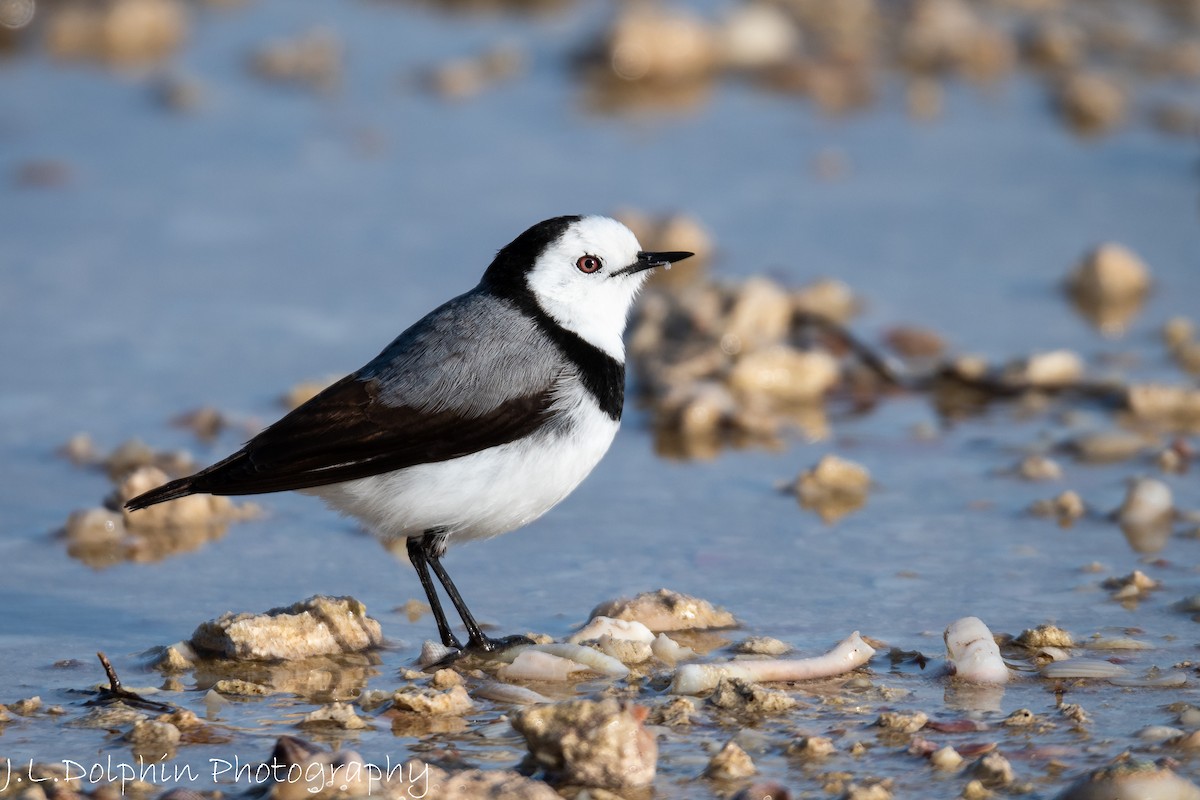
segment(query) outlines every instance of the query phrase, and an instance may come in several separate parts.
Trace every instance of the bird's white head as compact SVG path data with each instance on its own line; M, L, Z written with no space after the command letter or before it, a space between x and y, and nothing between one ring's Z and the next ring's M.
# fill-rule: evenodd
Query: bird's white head
M556 217L533 226L501 251L484 277L485 282L510 289L527 291L542 310L563 327L616 358L623 359L623 334L629 309L649 270L689 257L687 252L644 253L632 231L616 220L601 216Z

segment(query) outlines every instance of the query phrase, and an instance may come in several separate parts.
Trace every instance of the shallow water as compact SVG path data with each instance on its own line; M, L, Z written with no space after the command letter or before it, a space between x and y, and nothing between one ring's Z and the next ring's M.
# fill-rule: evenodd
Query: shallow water
M1020 78L987 93L954 86L940 121L913 124L892 92L865 115L830 121L803 104L723 82L695 112L610 118L587 113L564 60L606 17L592 5L538 18L452 17L397 4L344 4L331 24L346 39L348 71L341 90L328 98L265 84L245 75L245 51L268 36L298 33L326 18L323 3L269 0L235 11L201 13L176 68L204 80L208 103L194 115L172 115L151 101L153 76L56 65L36 52L0 64L0 176L35 158L62 161L70 171L66 185L34 189L0 181L3 236L0 540L0 702L36 695L77 715L82 691L102 678L92 653L105 650L130 686L160 685L142 653L187 637L198 623L228 610L262 610L319 593L355 595L379 618L390 641L367 685L393 689L434 626L392 609L421 592L409 568L310 497L264 497L267 518L235 525L216 542L158 562L92 569L69 557L53 534L73 509L97 505L109 482L54 455L56 446L81 429L107 448L135 435L160 448L187 447L204 463L237 447L234 432L205 447L166 421L203 403L267 422L279 413L275 398L296 380L354 369L432 305L471 286L495 249L533 221L560 213L610 211L619 206L687 210L706 224L721 248L712 273L726 279L764 271L792 284L831 274L854 286L869 305L852 326L869 340L894 323L920 323L943 333L955 349L1000 359L1062 347L1078 350L1100 374L1113 353L1131 358L1125 377L1186 382L1167 359L1156 333L1170 315L1195 313L1200 283L1195 144L1134 127L1085 145L1052 123L1040 89ZM835 418L833 440L683 463L656 457L644 412L631 407L612 451L575 495L520 533L452 551L446 562L476 612L505 631L537 630L564 637L600 600L664 586L702 596L735 612L744 627L729 636L770 635L817 654L853 630L936 659L925 672L872 661L871 682L912 693L890 701L867 689L853 706L814 705L743 736L763 775L809 792L825 770L896 778L898 794L957 797L965 779L940 776L866 727L884 707L918 708L943 719L970 714L994 721L1023 706L1057 725L1052 731L930 735L946 743L997 741L1038 796L1051 796L1076 775L1125 751L1161 755L1133 735L1146 724L1176 724L1169 703L1200 703L1190 662L1185 687L1151 690L1068 684L1066 701L1082 703L1094 720L1082 736L1057 715L1052 684L1026 675L993 696L960 691L937 675L944 626L969 614L1008 634L1051 620L1082 638L1132 631L1152 649L1121 655L1135 673L1194 659L1195 623L1171 604L1199 590L1200 539L1175 536L1157 557L1141 558L1099 513L1065 530L1024 513L1031 502L1073 487L1100 513L1118 506L1127 476L1155 471L1149 459L1103 467L1070 463L1062 484L1028 484L1000 474L1031 444L1111 421L1093 408L1065 423L1054 412L1026 417L1003 405L921 441L913 426L940 423L927 397L901 396L863 416ZM1065 305L1057 283L1084 250L1105 239L1127 243L1151 265L1158 287L1125 336L1105 340ZM211 786L211 758L261 759L315 702L286 696L232 703L215 712L232 742L185 746L173 763L192 763ZM502 37L529 51L529 73L458 105L406 87L397 77L453 54L474 53ZM864 509L827 526L775 487L831 450L868 466L877 485ZM0 753L17 761L130 760L130 751L109 732L67 727L45 714L0 726ZM460 763L511 768L525 749L512 731L471 739L394 735L383 721L342 741L378 761L457 749ZM735 729L712 726L664 741L656 797L714 797L726 788L694 780L708 758L700 742L722 743ZM843 729L838 756L814 770L781 755L788 735ZM1130 608L1111 600L1099 581L1139 568L1165 586ZM816 177L813 159L832 148L845 155L849 174L833 183ZM1182 509L1200 506L1194 475L1164 476ZM167 698L204 714L203 692L180 691ZM490 707L470 723L481 729L504 710ZM859 739L872 746L865 758L846 754ZM1198 778L1197 764L1185 758L1179 771Z

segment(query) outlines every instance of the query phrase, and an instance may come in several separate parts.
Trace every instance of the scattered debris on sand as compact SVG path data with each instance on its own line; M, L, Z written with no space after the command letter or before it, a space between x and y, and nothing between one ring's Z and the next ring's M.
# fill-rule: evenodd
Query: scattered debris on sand
M824 522L831 523L865 505L871 483L870 474L864 466L828 453L812 469L801 472L794 485L794 490L802 508L815 510Z
M655 592L645 592L631 599L618 599L599 604L592 612L589 618L608 617L620 620L639 622L652 632L729 628L737 624L732 614L704 600L663 588Z
M975 617L965 617L950 624L945 631L944 636L949 662L956 678L962 681L981 684L1005 684L1009 679L1010 673L1001 656L999 648L991 632L983 622Z
M353 653L380 646L383 641L380 623L367 615L365 606L351 597L330 597L318 595L286 607L275 608L261 614L229 612L218 618L201 624L192 635L191 645L199 652L233 660L295 660L316 656Z
M670 691L676 694L700 694L715 688L723 678L734 678L750 682L795 681L826 677L848 672L868 662L876 652L856 631L824 655L806 659L775 659L765 660L743 659L721 664L688 664L678 668L672 681Z
M644 708L609 699L601 701L578 700L531 708L517 712L512 718L513 727L526 739L533 762L559 780L592 787L619 789L648 786L655 778L658 749L655 737L642 726L648 712Z

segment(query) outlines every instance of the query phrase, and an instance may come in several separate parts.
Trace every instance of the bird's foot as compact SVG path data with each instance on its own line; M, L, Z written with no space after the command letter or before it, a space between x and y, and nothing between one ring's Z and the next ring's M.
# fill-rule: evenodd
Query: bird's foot
M513 647L531 645L535 643L529 638L522 635L515 635L498 638L482 636L469 640L466 646L453 649L431 666L438 669L449 667L464 658L475 657L488 660L494 655L502 652Z
M533 640L523 635L512 635L507 637L496 638L481 636L469 640L464 652L479 655L498 653L516 646L534 644Z

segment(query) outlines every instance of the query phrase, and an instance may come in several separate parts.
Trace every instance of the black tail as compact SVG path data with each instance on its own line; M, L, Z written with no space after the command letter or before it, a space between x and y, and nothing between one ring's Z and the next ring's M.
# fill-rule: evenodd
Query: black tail
M125 508L131 511L142 509L159 503L197 493L199 491L194 484L194 475L174 480L131 499L125 503Z

